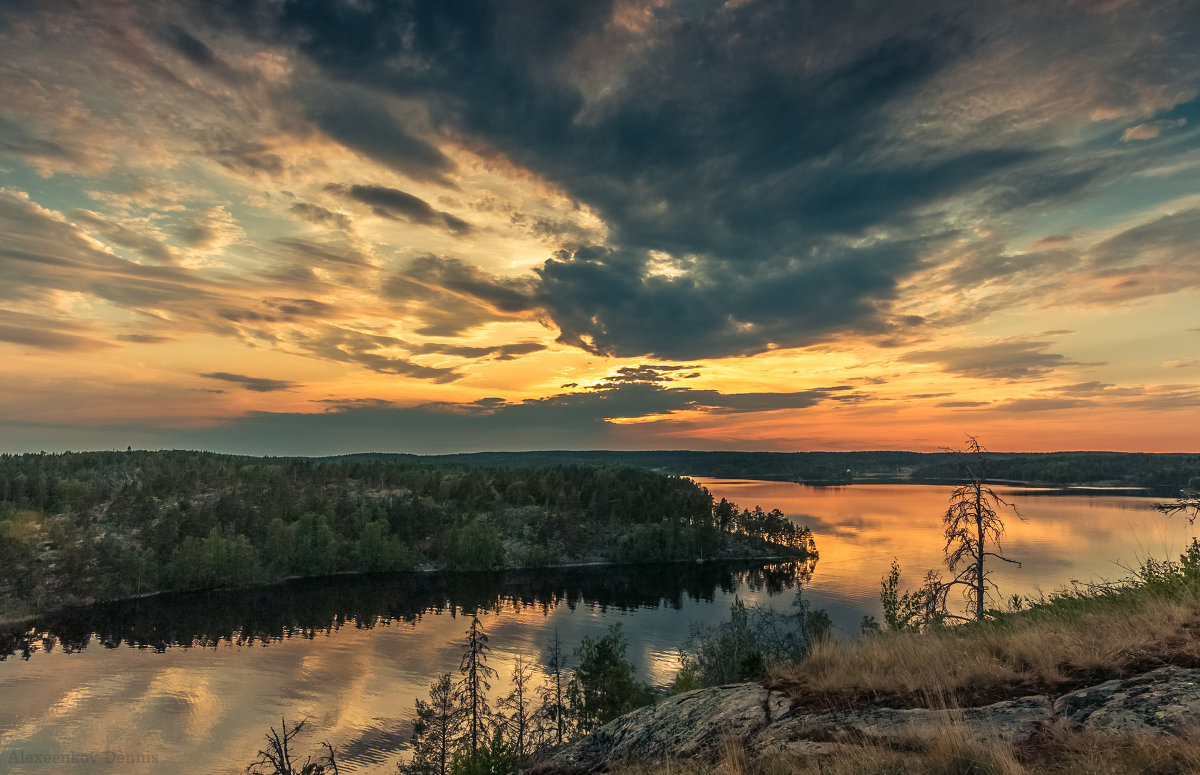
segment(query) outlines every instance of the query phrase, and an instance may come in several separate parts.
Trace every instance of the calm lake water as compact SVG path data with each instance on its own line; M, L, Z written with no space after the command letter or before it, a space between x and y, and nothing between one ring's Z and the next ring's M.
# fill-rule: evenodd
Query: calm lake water
M411 729L413 703L436 674L457 669L465 612L479 610L492 647L491 663L502 675L493 688L501 693L517 653L540 656L556 631L569 652L582 637L602 635L613 622L622 624L643 679L658 684L670 683L677 666L677 647L686 642L692 623L716 623L725 617L734 596L782 611L789 609L801 584L807 600L828 610L843 637L852 637L863 614L879 615L878 581L897 556L911 585L942 559L940 522L949 486L877 485L825 488L759 481L697 479L715 494L746 506L777 507L814 531L821 557L815 566L674 565L657 568L592 568L470 576L379 576L307 581L248 591L166 596L81 610L40 621L33 632L0 632L0 715L0 772L158 773L166 771L240 774L254 757L266 729L283 716L308 719L310 732L296 741L305 754L326 738L338 749L345 773L391 773ZM1004 489L1026 519L1010 518L1005 551L1024 565L997 569L996 579L1005 595L1051 591L1069 582L1119 578L1145 557L1175 557L1192 534L1185 522L1168 520L1150 509L1151 498Z

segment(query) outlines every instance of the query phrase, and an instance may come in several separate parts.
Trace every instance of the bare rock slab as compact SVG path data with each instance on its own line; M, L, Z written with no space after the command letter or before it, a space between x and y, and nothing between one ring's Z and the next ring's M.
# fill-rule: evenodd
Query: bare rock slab
M736 684L688 692L634 711L613 721L579 741L555 752L546 764L546 769L558 771L591 771L600 768L608 760L634 759L646 762L660 762L672 758L689 758L714 753L726 736L750 737L789 710L790 700L778 693L769 693L757 684Z
M1200 670L1168 666L1131 678L1113 680L1064 695L1055 702L1056 714L1079 726L1093 731L1132 734L1151 734L1178 733L1200 720Z
M826 713L792 713L790 699L754 684L739 684L698 690L672 697L619 718L582 739L559 749L534 769L543 772L595 772L616 761L631 760L654 765L670 759L714 759L729 736L741 739L753 756L783 752L815 756L862 743L920 743L935 739L949 724L958 727L974 740L1017 742L1029 739L1047 723L1059 719L1096 732L1128 734L1167 734L1183 732L1200 721L1200 670L1168 666L1134 677L1110 681L1058 697L1032 696L967 709L940 710L873 707Z
M790 714L791 700L753 684L738 684L689 692L627 714L578 741L557 751L538 769L559 772L591 772L602 768L609 761L627 760L658 764L669 759L714 758L726 737L739 737L755 755L785 751L810 754L829 753L842 743L868 740L902 742L933 739L949 722L964 725L979 740L1020 740L1029 738L1052 714L1052 700L1041 695L970 709L950 711L915 709L868 708L835 713Z
M782 719L760 733L755 746L758 752L765 753L775 750L791 750L793 741L802 740L866 741L896 743L933 740L945 728L952 725L964 729L970 737L981 742L1026 740L1051 718L1053 711L1052 701L1047 696L1032 696L979 707L951 710L868 708L829 713L797 715Z

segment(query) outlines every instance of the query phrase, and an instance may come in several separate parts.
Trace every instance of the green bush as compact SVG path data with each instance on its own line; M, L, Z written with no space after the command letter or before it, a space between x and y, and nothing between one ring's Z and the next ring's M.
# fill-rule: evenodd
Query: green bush
M490 570L504 565L505 552L501 537L496 528L480 519L476 519L453 531L448 542L446 561L452 570Z
M654 690L637 680L635 667L625 656L627 646L619 623L611 626L606 635L598 639L584 638L575 652L578 663L567 691L569 705L580 730L585 732L602 725L638 707L652 703L654 699Z
M247 538L215 526L204 539L187 537L174 554L168 568L171 583L178 587L220 587L252 583L260 577L260 568L257 555Z
M521 761L514 744L504 738L502 727L497 727L494 731L491 740L486 742L474 751L465 750L455 758L450 771L452 775L512 775L520 770Z
M672 691L747 681L762 678L772 666L797 662L806 654L812 642L829 636L833 622L824 610L809 611L807 601L797 598L799 611L794 615L785 615L755 606L748 607L735 595L728 620L713 628L694 628L689 646L681 655L681 670Z
M363 526L354 550L355 569L365 571L400 571L413 569L417 562L415 553L402 541L390 534L388 523L374 519Z

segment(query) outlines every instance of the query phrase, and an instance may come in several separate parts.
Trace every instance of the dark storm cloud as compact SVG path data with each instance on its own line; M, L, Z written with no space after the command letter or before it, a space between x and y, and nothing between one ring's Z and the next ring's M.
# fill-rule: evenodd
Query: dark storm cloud
M382 283L381 294L397 311L420 322L415 332L424 336L454 337L486 323L511 319L515 315L533 311L537 307L533 296L533 283L527 279L500 278L456 259L425 255L411 259L403 269L386 277Z
M985 379L998 379L1014 381L1044 378L1061 367L1102 364L1085 364L1073 361L1060 354L1044 352L1052 342L1035 342L1018 340L997 342L978 346L958 347L908 353L899 359L906 362L921 364L936 364L944 370L963 376Z
M532 284L525 280L498 277L457 259L428 255L414 258L404 270L405 276L421 282L470 297L502 312L517 313L532 310L535 305L532 295Z
M343 85L336 93L324 89L306 90L297 96L307 105L308 115L319 127L335 139L353 149L415 179L435 181L450 185L444 174L453 171L453 163L432 144L409 133L390 111L378 104L378 100L370 92L349 89Z
M538 299L561 330L560 341L601 355L631 356L648 353L675 360L757 352L770 346L791 347L810 344L829 334L847 331L882 333L890 326L879 312L878 302L895 295L891 272L897 264L909 265L916 257L911 245L892 244L858 251L831 248L818 257L782 259L760 265L755 273L747 273L729 262L704 261L683 275L672 277L649 273L646 256L593 247L549 260L537 271L541 280Z
M330 190L369 206L375 214L381 217L425 225L441 225L455 235L465 235L471 231L470 224L448 213L437 211L424 200L409 193L388 187L371 185L354 185L349 187L343 186L329 186Z
M225 372L212 372L198 375L205 378L234 383L249 391L256 392L269 392L286 391L297 387L297 383L289 381L254 377Z
M1134 2L1093 8L1067 3L1020 2L972 7L970 14L952 2L823 4L761 0L743 4L681 3L647 12L642 31L615 20L615 4L603 2L543 5L414 0L392 3L230 3L204 6L210 23L297 48L335 82L422 103L436 126L482 142L558 185L599 214L610 229L606 249L571 248L540 267L536 300L567 342L597 353L690 359L806 344L843 332L889 335L896 284L916 269L923 250L960 227L943 214L949 201L969 195L980 216L1002 220L1079 197L1154 159L1153 143L1121 143L1122 130L1195 95L1200 56L1188 32L1200 25L1199 7ZM357 97L339 113L314 117L330 134L376 158L391 136L407 164L413 145L391 114ZM1070 127L1094 112L1114 115L1110 143L1065 145L1055 123ZM389 203L377 192L360 192L380 214L431 223L434 210L402 197ZM656 272L651 250L688 263L674 276Z

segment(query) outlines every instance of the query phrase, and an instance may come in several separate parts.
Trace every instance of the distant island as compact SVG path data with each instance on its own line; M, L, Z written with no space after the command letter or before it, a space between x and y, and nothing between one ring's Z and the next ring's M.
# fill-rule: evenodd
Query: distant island
M325 459L259 458L180 450L0 455L0 620L74 605L172 590L230 587L335 573L429 570L469 571L595 563L653 563L743 558L813 557L817 551L811 534L775 510L743 508L712 495L689 479L613 464L476 465L403 456L355 456Z

